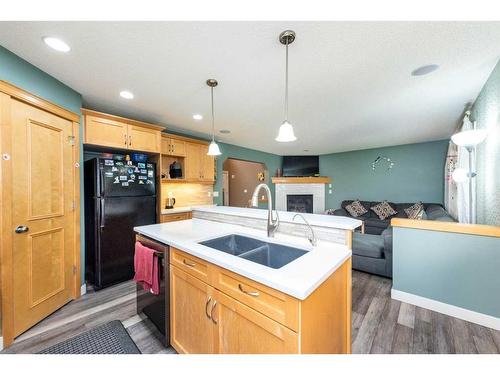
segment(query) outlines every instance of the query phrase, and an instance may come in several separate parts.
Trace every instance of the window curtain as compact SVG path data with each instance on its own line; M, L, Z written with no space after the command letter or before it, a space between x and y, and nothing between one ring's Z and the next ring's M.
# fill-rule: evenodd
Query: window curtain
M476 202L476 189L475 178L473 178L472 185L472 206L469 208L469 183L468 178L463 182L455 182L452 176L455 169L464 169L468 174L469 168L469 152L463 147L459 147L450 140L445 166L445 194L444 201L446 209L453 218L461 223L476 223L476 212L475 208ZM463 124L458 131L464 131L474 129L466 114ZM472 171L475 172L475 149L472 153ZM469 218L469 210L472 210L472 222Z

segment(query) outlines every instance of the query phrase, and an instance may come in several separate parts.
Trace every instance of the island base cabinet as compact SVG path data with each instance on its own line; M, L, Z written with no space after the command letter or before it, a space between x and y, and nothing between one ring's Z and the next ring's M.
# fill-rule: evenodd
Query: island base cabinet
M223 271L220 267L171 247L170 266L170 302L171 344L180 353L235 354L345 354L351 353L351 259L349 258L313 292L304 300L297 300L291 297L290 305L298 308L297 323L294 314L295 308L284 308L283 302L278 297L280 292L276 291L276 296L272 295L270 288L228 271ZM220 284L221 274L227 274L236 280L236 284L241 286L241 297L229 287L230 283ZM245 299L243 295L249 296L248 287L253 288L252 300Z
M260 313L224 294L216 291L215 296L217 303L216 307L213 312L214 318L217 322L218 328L217 332L218 350L219 354L294 354L298 353L298 334Z
M216 326L210 317L208 309L212 299L213 289L209 285L198 279L173 266L170 266L170 294L171 298L170 311L171 333L171 345L175 348L178 353L195 354L210 354L217 353L216 344Z

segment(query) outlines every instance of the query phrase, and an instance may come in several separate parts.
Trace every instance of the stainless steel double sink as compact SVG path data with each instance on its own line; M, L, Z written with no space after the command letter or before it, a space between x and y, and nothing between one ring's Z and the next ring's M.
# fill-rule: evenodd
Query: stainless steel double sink
M256 263L275 269L278 269L307 253L308 251L292 247L264 241L236 234L232 234L201 242L200 244Z

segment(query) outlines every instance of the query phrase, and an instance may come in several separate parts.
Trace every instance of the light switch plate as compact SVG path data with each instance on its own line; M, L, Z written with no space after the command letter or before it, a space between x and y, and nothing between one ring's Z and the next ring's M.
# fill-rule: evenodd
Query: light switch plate
M329 190L329 194L332 194L332 190L330 188Z
M213 197L219 197L219 192L218 191L214 191L213 193Z

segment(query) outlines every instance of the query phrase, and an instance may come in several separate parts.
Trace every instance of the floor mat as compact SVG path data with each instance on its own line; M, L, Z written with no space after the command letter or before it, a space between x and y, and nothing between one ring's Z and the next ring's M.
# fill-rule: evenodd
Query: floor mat
M42 351L38 354L142 354L139 350L120 321L116 320L107 323L62 342L57 344Z

